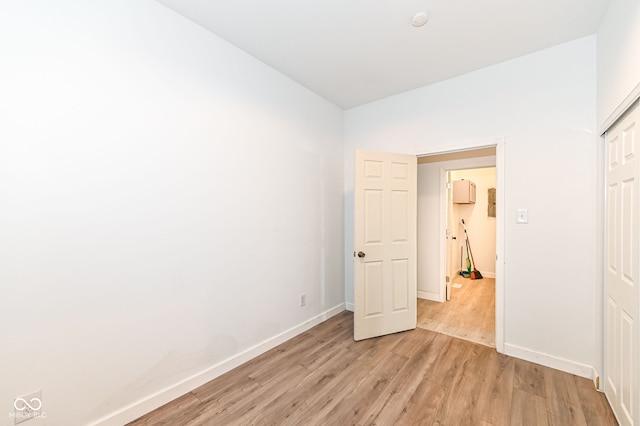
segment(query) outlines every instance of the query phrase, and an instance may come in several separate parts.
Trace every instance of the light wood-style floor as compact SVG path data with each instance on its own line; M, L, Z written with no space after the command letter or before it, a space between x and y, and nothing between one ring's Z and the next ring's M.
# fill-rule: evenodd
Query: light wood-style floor
M489 346L495 347L495 278L486 278L474 280L457 275L452 280L452 284L462 284L461 288L452 288L450 301L441 303L418 298L418 327L442 333Z
M496 353L495 349L419 328L410 331L358 342L353 341L353 314L346 311L189 393L135 421L129 425L370 425L563 425L616 425L615 420L603 395L595 390L592 381Z

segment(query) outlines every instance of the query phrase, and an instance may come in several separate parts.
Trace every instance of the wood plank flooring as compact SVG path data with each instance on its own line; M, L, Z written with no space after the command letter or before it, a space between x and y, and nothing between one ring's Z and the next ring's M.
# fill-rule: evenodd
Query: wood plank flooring
M410 331L358 342L353 341L353 314L346 311L135 421L129 425L453 425L616 425L615 420L603 394L596 391L589 380L499 354L492 348L419 328Z
M445 334L489 346L495 348L495 280L491 278L485 278L478 280L473 280L457 275L452 279L452 284L461 284L462 288L452 288L450 301L442 303L418 298L418 310L417 327Z

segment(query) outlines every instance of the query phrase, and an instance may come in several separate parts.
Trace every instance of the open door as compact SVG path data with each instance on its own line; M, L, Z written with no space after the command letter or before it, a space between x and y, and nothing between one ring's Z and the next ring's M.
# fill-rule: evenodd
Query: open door
M417 316L417 257L416 252L417 192L417 157L410 155L357 150L356 154L355 175L355 204L354 301L354 340L360 340L416 328Z
M446 239L445 244L445 301L451 301L452 283L453 277L457 270L456 262L455 261L458 247L457 244L458 226L455 222L453 210L453 196L451 171L443 171L443 176L446 181L444 194L445 202L446 226L445 235Z

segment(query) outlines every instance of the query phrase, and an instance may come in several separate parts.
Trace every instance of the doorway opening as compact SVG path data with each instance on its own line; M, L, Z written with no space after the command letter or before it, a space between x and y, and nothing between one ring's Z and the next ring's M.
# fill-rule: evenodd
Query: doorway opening
M502 353L502 303L501 270L498 260L498 234L502 222L496 202L501 191L497 145L481 148L434 154L418 158L418 227L417 231L418 271L418 311L417 326L423 328L494 347ZM453 199L453 189L455 181L475 189L475 199ZM472 268L481 272L482 279L472 279L466 276L470 263ZM465 227L470 244L466 244Z

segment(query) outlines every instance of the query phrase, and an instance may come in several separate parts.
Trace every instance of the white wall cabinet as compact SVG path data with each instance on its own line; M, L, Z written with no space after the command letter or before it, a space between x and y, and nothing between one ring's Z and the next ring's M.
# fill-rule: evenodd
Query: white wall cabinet
M468 204L476 202L476 185L472 181L466 180L459 180L453 182L453 203L462 204Z

